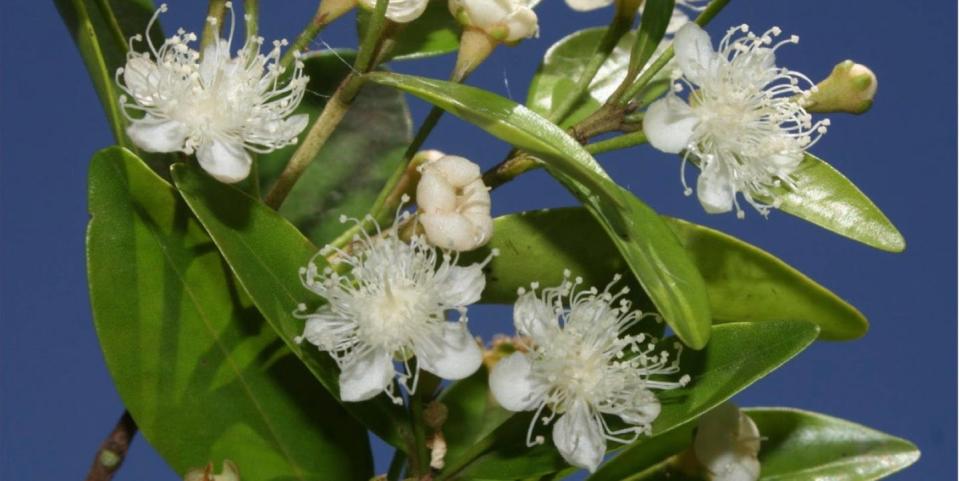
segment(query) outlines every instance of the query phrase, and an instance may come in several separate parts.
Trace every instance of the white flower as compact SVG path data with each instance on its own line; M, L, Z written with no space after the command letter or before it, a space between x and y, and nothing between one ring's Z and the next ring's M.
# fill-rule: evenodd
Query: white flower
M685 10L698 11L704 9L699 4L707 0L676 0L672 15L666 30L666 34L672 34L679 30L684 24L689 22L689 17ZM589 11L605 7L613 4L615 0L565 0L569 7L578 11ZM639 12L642 13L645 2L639 6Z
M538 294L534 283L530 292L522 290L514 308L514 321L518 334L528 336L533 343L528 353L516 352L498 362L489 377L491 393L503 407L512 411L536 411L527 435L527 445L543 443L543 436L532 437L538 423L546 424L557 418L552 431L553 442L568 463L594 471L603 459L607 440L623 443L633 442L641 433L650 433L651 424L660 412L660 403L651 390L676 388L686 384L690 378L684 376L677 382L666 382L658 376L674 374L679 370L678 353L675 360L665 351L656 352L656 340L644 334L625 334L628 330L647 316L632 308L631 303L623 298L629 291L625 287L615 294L609 292L619 275L600 293L596 288L578 289L583 279L569 280L569 271L560 287L542 289ZM628 426L618 429L611 428L603 415L617 415Z
M759 478L760 466L758 459L761 438L757 427L750 417L744 414L730 401L718 406L701 417L699 421L693 447L696 458L707 470L712 481L755 481Z
M449 10L463 25L484 31L491 37L502 42L510 43L537 35L539 30L538 18L526 0L449 0Z
M354 239L354 251L350 253L327 246L318 256L336 251L337 256L332 265L342 264L353 269L344 276L329 266L321 274L313 261L299 273L305 286L325 299L327 303L312 314L304 313L305 305L298 308L299 315L307 319L303 334L296 342L308 341L332 356L340 367L340 397L345 401L364 401L385 391L394 402L401 403L403 398L394 389L394 376L411 393L415 391L420 368L446 379L463 379L476 371L481 364L482 352L467 328L467 306L478 301L485 286L485 279L482 269L495 252L483 262L463 267L456 265L457 257L436 249L418 235L407 244L398 237L397 228L382 233L377 225L377 235L371 237L365 234ZM456 321L448 322L445 316L451 311L459 315ZM408 214L397 215L396 226L408 219ZM399 373L394 366L394 358L405 368ZM416 359L414 367L410 361L414 355ZM368 215L367 221L375 223Z
M390 0L385 15L387 19L397 23L408 23L420 17L428 6L429 0ZM374 10L378 0L359 0L360 4L365 8L369 10Z
M447 155L420 167L421 177L417 187L416 201L420 210L419 220L425 231L427 239L434 245L447 249L458 251L470 251L487 243L492 235L493 224L490 211L491 205L489 190L483 182L479 166L465 158Z
M266 56L260 53L263 38L251 38L232 58L230 52L235 23L231 2L226 2L232 16L229 37L206 48L202 55L190 46L197 36L181 29L157 48L150 39L149 33L159 14L167 11L167 5L161 5L148 25L146 34L132 37L125 67L118 69L115 80L124 93L119 102L131 124L126 130L133 142L145 151L195 153L200 166L220 181L230 183L237 182L249 176L252 160L247 150L265 153L296 142L296 137L307 125L308 115L291 115L303 98L308 77L304 76L302 63L297 61L289 81L283 82L284 71L279 66L280 50L286 41L275 41ZM145 40L150 52L135 52L134 43Z
M740 219L744 215L736 199L737 191L763 215L778 204L772 190L783 184L793 188L791 175L802 160L804 151L814 144L826 130L828 119L813 124L809 113L804 110L799 100L809 95L799 84L813 85L803 74L775 66L775 51L784 44L798 43L798 37L794 36L774 44L774 38L782 32L777 26L758 37L744 25L729 30L720 43L718 52L713 50L708 34L694 23L689 23L677 33L674 43L675 60L679 68L676 77L675 92L683 91L683 84L691 91L689 104L672 93L652 104L644 116L644 130L651 144L659 150L670 153L684 152L682 171L690 155L701 163L702 172L697 183L698 197L705 210L711 213L727 212L735 208ZM770 199L771 205L762 204L756 198ZM683 175L683 183L687 195L691 194ZM734 39L736 32L746 34Z

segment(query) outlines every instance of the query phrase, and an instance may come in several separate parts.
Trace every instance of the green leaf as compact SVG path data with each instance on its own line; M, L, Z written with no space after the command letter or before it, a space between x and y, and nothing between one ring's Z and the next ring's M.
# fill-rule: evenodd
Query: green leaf
M744 410L756 423L763 438L759 459L762 467L760 480L777 481L809 481L825 479L837 481L867 481L879 479L901 470L917 461L920 455L919 450L910 442L851 422L817 413L786 408L754 408Z
M326 244L343 230L337 219L341 215L358 218L365 215L394 170L403 162L403 154L412 137L410 116L403 94L393 89L377 85L367 85L355 99L348 112L324 146L308 167L281 207L280 212L318 245ZM306 96L295 113L309 114L311 122L316 120L329 97L350 71L349 65L355 58L355 53L346 51L327 51L307 56L305 60L305 72L310 78ZM261 186L269 186L280 174L296 147L292 146L258 157Z
M606 33L607 27L597 27L574 32L555 43L547 50L537 71L532 78L527 96L526 105L533 111L545 118L551 117L555 108L562 104L563 100L575 92L576 80L582 76L586 66L594 54L598 45ZM564 127L572 126L596 111L611 95L625 77L630 57L630 51L636 39L636 34L631 32L623 36L602 66L577 104L560 125Z
M825 479L840 481L870 481L883 478L901 470L914 463L921 454L912 443L851 422L817 413L788 408L748 408L743 410L755 422L762 437L759 459L761 467L759 481L813 481ZM648 479L697 480L704 478L683 473L676 465L678 458L669 458L689 448L694 436L694 423L650 439L645 443L649 449L624 453L610 463L618 463L617 471L602 469L588 481L635 481Z
M712 229L677 219L665 217L665 221L678 237L704 279L714 322L756 322L786 319L807 321L819 325L821 339L844 340L860 337L868 330L868 323L860 312L828 290L771 254L736 238ZM562 280L562 270L569 268L575 275L582 276L587 285L603 286L617 273L624 273L628 268L596 221L584 209L564 208L508 215L494 219L494 235L487 247L463 256L462 261L467 263L486 258L491 248L499 248L500 254L489 263L486 288L481 302L508 304L515 302L517 287L527 287L534 281L546 285L558 285Z
M468 378L455 383L441 395L440 400L448 409L448 421L442 430L448 447L446 459L458 459L479 441L490 434L505 421L512 417L513 413L502 408L494 399L488 388L488 371L485 365Z
M639 31L629 61L631 71L639 73L658 49L671 21L675 5L673 0L650 0L645 3Z
M120 94L114 79L116 70L124 65L126 61L127 39L138 33L143 33L148 22L156 9L152 0L105 1L99 2L92 0L53 0L62 19L72 35L110 122L111 127L118 142L124 142L126 137L123 131L124 118L120 109L118 101ZM162 32L157 25L151 37L162 42ZM105 11L97 4L102 3L110 6L110 11Z
M366 432L316 383L239 290L208 236L173 189L129 151L112 147L96 154L91 162L89 200L91 216L87 239L88 276L96 329L115 385L144 435L178 473L227 458L237 461L246 481L347 479L366 480L372 475L372 460Z
M338 370L329 355L308 344L300 345L293 340L303 332L305 321L292 315L299 303L314 304L320 300L302 285L299 276L299 269L305 266L317 250L295 227L266 205L235 188L215 181L193 165L176 164L172 170L175 183L185 201L209 234L241 285L271 326L290 349L331 393L338 395ZM347 410L387 442L397 446L405 446L401 427L406 425L405 414L383 395L368 401L343 404ZM322 258L317 258L318 268L323 269Z
M871 200L843 175L823 160L808 153L793 175L796 185L796 189L780 188L775 197L781 201L780 209L836 233L878 249L891 252L902 252L905 248L905 240L898 230Z
M709 338L711 319L703 280L672 232L653 210L634 196L611 181L602 168L579 144L561 129L527 108L497 95L469 86L417 77L386 73L375 73L368 76L370 80L407 91L479 126L491 134L541 158L552 175L561 181L587 208L598 220L660 312L684 343L695 349L703 348Z
M458 50L461 31L461 27L450 12L447 1L431 1L422 15L413 22L405 26L395 38L396 44L388 58L394 60L405 60L423 58L447 54ZM360 38L364 37L369 22L370 14L367 10L359 9L357 15L357 26Z
M736 323L717 326L713 329L713 338L703 351L688 351L683 353L680 368L682 373L691 375L692 380L686 388L661 392L658 396L662 403L662 411L651 427L655 436L668 432L690 422L780 366L800 352L815 340L819 330L815 325L801 321L771 321L764 323ZM496 480L511 480L557 472L567 467L548 436L545 444L530 448L525 447L526 428L530 421L530 415L515 415L492 435L497 437L495 447L464 468L460 477ZM633 472L622 469L617 459L645 451L650 438L641 438L624 449L623 454L607 463L594 475L603 480L618 480ZM619 477L602 474L607 472L616 473ZM610 445L610 450L619 448Z

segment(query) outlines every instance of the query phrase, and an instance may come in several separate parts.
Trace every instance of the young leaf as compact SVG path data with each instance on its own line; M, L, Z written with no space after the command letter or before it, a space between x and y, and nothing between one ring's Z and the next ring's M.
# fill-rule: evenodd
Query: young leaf
M244 480L368 479L372 474L372 458L365 430L350 417L293 356L242 293L209 238L173 189L129 151L114 147L95 154L90 169L89 201L91 216L87 238L88 277L95 324L105 358L117 388L145 437L179 474L214 459L235 459L242 467Z
M873 202L869 199L849 180L826 162L811 154L807 154L793 176L797 185L795 189L781 188L777 198L782 200L779 209L841 235L881 250L892 252L902 252L905 248L905 241L902 235Z
M774 256L741 240L712 229L677 219L663 218L677 236L705 280L714 322L756 322L786 319L805 320L816 324L821 328L820 339L845 340L857 338L865 334L869 324L860 312L825 288ZM583 277L586 285L603 286L617 273L624 273L628 268L602 229L584 209L564 208L507 215L494 219L494 235L487 247L463 256L462 262L472 262L485 258L493 247L501 252L488 266L488 280L481 302L507 304L515 302L517 289L536 281L545 286L560 284L564 269L570 269L574 275Z
M231 186L225 185L209 177L195 166L179 164L172 169L175 183L184 199L211 237L243 288L250 296L253 302L286 345L310 370L331 393L338 395L338 371L330 356L307 343L301 345L294 342L294 338L302 333L305 321L294 316L293 312L299 303L309 303L317 297L302 285L298 273L318 250L295 227L266 205ZM344 407L387 442L405 448L403 433L399 431L406 423L404 413L383 395L371 400L358 403L344 403Z
M307 168L282 205L280 212L317 244L323 245L342 231L342 226L337 220L340 214L360 218L365 215L392 173L403 160L403 154L412 137L410 115L403 95L394 89L376 85L368 85L362 90L324 147ZM312 121L318 117L328 98L349 72L356 53L345 51L326 51L307 56L304 60L306 73L310 78L306 96L295 113L307 113ZM290 146L258 157L260 184L269 187L286 165L296 146Z
M817 413L789 408L748 408L743 410L756 424L762 437L759 458L761 469L759 481L807 481L825 479L840 481L872 481L886 477L907 467L919 459L919 451L912 443L851 422ZM694 434L695 423L690 423L679 429L651 438L644 444L645 449L625 452L608 463L592 476L587 481L632 481L666 479L681 481L702 479L682 472L677 465L679 458L670 458L690 448Z
M807 347L817 336L818 328L811 323L800 321L771 321L764 323L735 323L716 326L713 330L713 338L703 351L688 351L683 353L680 368L682 373L691 375L692 380L686 388L661 393L662 410L652 427L654 436L668 432L690 422L780 366ZM531 419L528 413L514 416L491 435L495 437L495 446L464 466L458 477L494 480L513 480L553 473L563 469L567 466L553 445L548 433L548 428L538 427L547 438L545 444L526 448L526 430ZM625 449L623 456L633 456L625 453L642 452L651 438L642 437ZM458 466L462 463L450 458L447 465ZM616 462L617 457L602 468L597 475L610 465ZM611 481L622 479L621 477L600 478ZM445 473L444 478L457 473ZM620 448L611 444L610 450ZM485 444L481 439L476 445Z
M649 0L645 2L644 9L641 19L641 23L629 62L630 70L639 74L660 45L663 38L671 21L675 5L674 0Z
M703 280L672 232L651 208L610 180L599 164L573 139L560 128L523 106L489 92L458 84L417 77L386 73L375 73L368 76L370 80L407 91L479 126L491 134L541 158L550 173L564 184L586 207L604 228L636 277L660 312L684 343L695 349L703 348L709 338L711 319Z

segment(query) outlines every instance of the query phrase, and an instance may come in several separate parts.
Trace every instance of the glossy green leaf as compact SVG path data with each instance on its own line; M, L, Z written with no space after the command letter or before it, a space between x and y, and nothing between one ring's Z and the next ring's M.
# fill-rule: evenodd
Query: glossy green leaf
M756 322L786 319L810 321L820 326L822 339L845 340L863 336L869 324L860 312L828 290L771 254L727 234L699 225L667 217L666 222L676 234L705 280L714 322ZM485 258L490 248L498 248L501 253L490 262L487 284L481 302L508 304L515 302L517 288L524 287L535 281L545 285L559 285L564 268L583 278L588 285L603 286L617 273L623 273L628 269L603 230L584 209L564 208L508 215L494 219L494 236L486 247L463 257L463 263Z
M759 481L870 481L884 478L913 464L920 456L918 449L910 442L851 422L817 413L788 408L749 408L743 410L756 424L762 437L759 457L761 468ZM688 449L693 439L695 423L691 423L683 428L649 439L644 450L624 453L608 464L616 464L616 469L603 468L587 481L631 481L665 479L680 481L698 481L706 477L682 472L673 456Z
M574 32L555 43L546 51L543 60L531 81L527 96L526 105L535 112L545 118L549 117L553 114L553 110L561 104L564 98L572 94L576 85L576 80L582 76L586 66L606 32L607 27L597 27ZM579 102L561 124L564 127L572 126L597 110L613 93L625 77L631 50L636 38L635 33L629 32L620 40L596 75Z
M639 73L658 49L672 19L675 5L674 0L649 0L644 3L644 8L641 19L641 24L637 34L636 42L633 47L629 62L631 71Z
M488 388L488 371L485 365L468 378L452 384L450 388L444 391L439 400L448 408L448 422L442 430L448 447L446 458L451 460L460 458L474 445L511 417L513 413L502 408L494 399Z
M404 26L395 39L396 44L388 58L395 60L403 60L423 58L447 54L458 50L460 37L462 28L457 22L450 12L447 1L434 0L430 2L423 14L413 22ZM360 9L357 15L357 27L361 38L364 36L370 16L370 12Z
M123 130L124 118L120 110L118 101L120 93L114 79L116 70L125 64L127 44L126 39L138 33L143 33L148 22L156 9L152 0L118 0L99 2L92 0L53 0L63 20L73 37L106 113L117 142L126 142ZM153 38L162 42L162 34L158 25L153 33ZM104 11L101 7L101 3L109 6L111 11Z
M703 280L673 233L651 208L610 180L599 164L573 139L561 129L527 108L497 95L468 86L424 78L385 73L376 73L369 76L371 80L407 91L479 126L491 134L541 158L548 170L570 190L599 221L659 311L684 343L695 349L702 348L709 339L711 319Z
M198 167L179 164L173 167L173 176L177 187L190 208L209 234L242 286L257 307L287 346L331 393L338 395L338 370L329 355L308 344L298 345L293 339L302 333L305 322L292 314L299 304L315 305L320 299L300 283L299 269L305 266L317 250L295 227L266 205L235 188L218 182L205 174ZM404 413L383 395L371 400L358 403L344 403L344 407L386 441L397 446L403 445L403 435L397 430L406 425Z
M343 230L337 218L341 215L359 218L365 215L394 170L403 162L403 154L412 137L410 115L403 95L394 89L372 84L362 89L345 116L324 146L307 168L282 205L280 212L318 245L325 244ZM329 97L350 70L356 54L346 51L327 51L308 55L305 59L305 72L310 78L306 96L295 113L309 114L311 122L318 117ZM261 186L270 186L283 169L296 147L291 146L258 157Z
M91 302L97 331L107 364L122 398L149 442L178 473L227 458L238 461L245 481L352 479L367 480L372 474L372 459L365 430L349 417L288 350L239 289L208 236L173 189L129 151L114 147L97 153L90 168L90 221L87 239L87 256Z
M905 241L902 235L877 206L843 175L823 160L807 153L803 161L793 175L796 185L795 189L781 188L777 198L781 200L780 210L799 217L836 233L884 251L900 252L905 249Z
M713 330L713 338L703 351L687 351L683 353L680 366L682 373L691 375L690 385L682 389L660 392L658 396L662 403L662 410L652 427L654 435L662 434L688 423L779 367L814 342L819 329L811 323L800 321L772 321L763 323L735 323L716 326ZM526 431L530 418L529 413L514 416L493 433L496 438L496 446L462 469L462 477L496 480L511 480L557 472L567 467L548 436L545 444L530 448L525 447ZM644 451L650 438L641 438L623 450L623 454ZM615 458L602 467L598 474L608 469L617 469ZM621 478L601 478L611 480Z

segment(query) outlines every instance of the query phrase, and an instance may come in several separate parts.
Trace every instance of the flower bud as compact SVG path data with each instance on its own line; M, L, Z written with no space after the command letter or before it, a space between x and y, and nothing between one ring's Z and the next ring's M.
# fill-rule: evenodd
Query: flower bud
M388 19L396 23L408 23L420 17L428 6L429 0L390 0L385 16ZM378 0L359 0L360 5L367 10L374 10Z
M864 113L871 107L878 83L876 76L868 67L849 60L845 60L835 66L831 74L824 80L820 82L804 101L804 106L808 112L843 112L857 114Z
M757 427L750 417L743 413L730 401L718 406L700 418L693 446L693 450L696 458L709 475L708 479L712 481L737 481L758 479L760 471L758 456L761 438Z
M535 12L520 0L449 0L449 9L456 19L467 28L479 29L497 41L507 43L512 43L538 34L538 20Z
M419 220L425 231L427 240L432 244L442 248L458 251L472 250L485 244L491 238L493 226L490 212L491 204L489 190L483 182L478 165L462 157L447 155L435 161L424 164L420 169L421 178L417 186L416 200L420 210Z
M212 462L203 468L192 469L186 473L184 481L240 481L237 466L230 460L224 460L222 474L213 475L213 466Z

